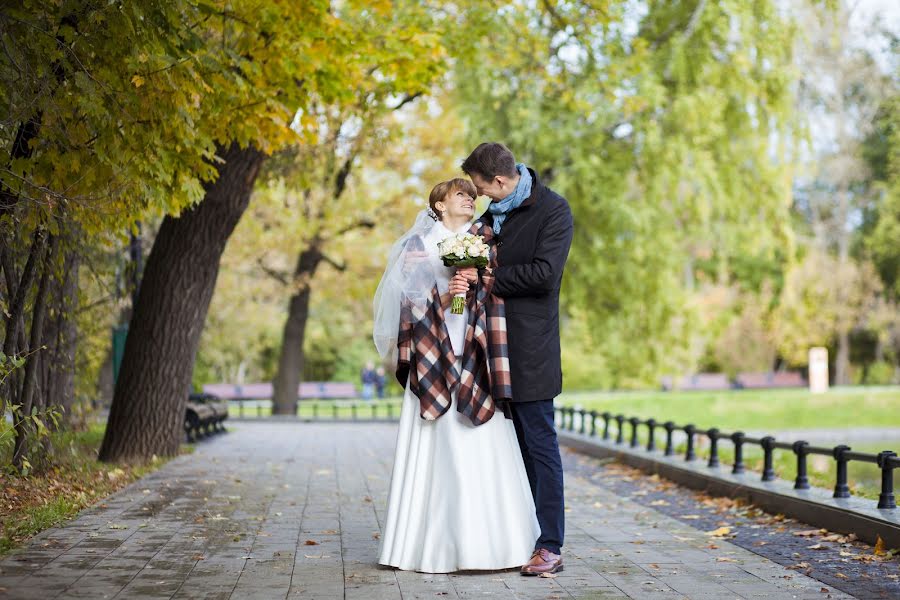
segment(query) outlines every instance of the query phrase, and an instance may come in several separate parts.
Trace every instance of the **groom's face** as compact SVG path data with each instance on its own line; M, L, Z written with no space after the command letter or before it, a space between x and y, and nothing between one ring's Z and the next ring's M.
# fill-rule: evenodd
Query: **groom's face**
M494 200L502 199L508 196L514 188L510 188L508 179L501 176L496 176L491 179L487 179L476 173L471 173L469 176L477 191L478 195L486 196Z

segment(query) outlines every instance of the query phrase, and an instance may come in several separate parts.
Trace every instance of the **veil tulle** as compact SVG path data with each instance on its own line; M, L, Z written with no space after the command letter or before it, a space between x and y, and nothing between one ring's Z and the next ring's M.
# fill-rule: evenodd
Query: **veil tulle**
M424 239L430 233L436 222L429 209L424 209L417 215L414 225L394 243L389 254L384 274L376 291L373 301L374 320L373 337L376 348L380 356L391 366L396 366L397 358L397 345L402 303L407 300L412 307L413 319L423 314L428 300L437 281L431 262L427 257L407 260L409 252L425 252Z

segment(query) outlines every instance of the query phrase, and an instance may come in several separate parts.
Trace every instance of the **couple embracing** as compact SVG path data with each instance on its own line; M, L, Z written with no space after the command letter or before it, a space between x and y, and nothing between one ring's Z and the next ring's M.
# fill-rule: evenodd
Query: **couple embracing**
M407 570L433 573L520 568L524 576L561 571L564 527L563 474L554 421L553 400L562 390L559 330L559 289L573 234L573 219L567 201L541 183L535 171L515 162L513 154L500 143L483 143L461 165L469 179L458 178L438 184L431 192L428 208L420 213L413 228L395 243L375 298L375 343L382 357L396 365L396 375L405 390L387 509L384 520L379 563ZM465 232L481 238L486 265L478 267L446 267L438 248L440 243ZM480 194L492 199L487 211L475 220L475 199ZM459 311L452 298L466 294Z

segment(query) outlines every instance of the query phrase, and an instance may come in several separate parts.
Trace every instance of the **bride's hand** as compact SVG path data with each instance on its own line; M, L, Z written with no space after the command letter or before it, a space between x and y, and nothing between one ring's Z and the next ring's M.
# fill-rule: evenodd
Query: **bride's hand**
M451 295L458 295L467 293L469 289L470 284L467 278L459 273L457 273L450 279L448 290Z

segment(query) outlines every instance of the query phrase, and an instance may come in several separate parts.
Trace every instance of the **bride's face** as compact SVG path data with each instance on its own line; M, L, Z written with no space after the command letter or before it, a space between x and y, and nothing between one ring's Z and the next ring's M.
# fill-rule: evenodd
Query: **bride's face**
M473 218L475 210L475 199L463 190L457 190L450 193L443 202L437 203L436 207L441 212L444 219L449 218L453 219L460 218Z

